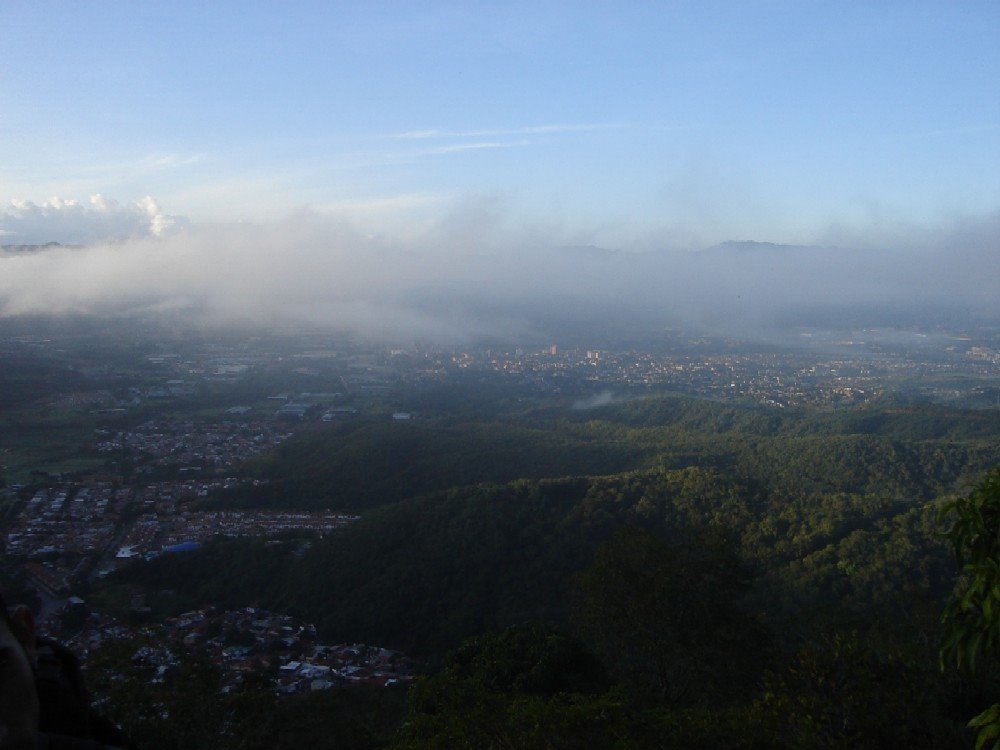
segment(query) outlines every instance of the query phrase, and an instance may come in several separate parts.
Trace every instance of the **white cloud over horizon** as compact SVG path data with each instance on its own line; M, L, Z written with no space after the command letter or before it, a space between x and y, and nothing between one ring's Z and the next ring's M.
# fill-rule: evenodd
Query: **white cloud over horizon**
M159 237L186 223L183 218L166 214L155 199L148 195L136 201L124 205L97 192L85 203L77 200L55 197L41 203L18 199L12 200L7 208L0 209L0 245L31 245L55 242L62 244L78 245L140 238L150 236Z
M59 201L13 207L18 220L37 231L43 218L61 227L78 218L84 233L108 235L86 247L0 254L0 317L33 314L151 314L156 311L182 312L215 323L307 322L384 338L426 338L455 341L484 336L517 336L530 332L543 320L588 325L642 321L676 322L753 335L807 310L923 310L944 304L1000 318L1000 211L931 226L834 227L827 237L851 241L847 247L726 249L700 253L660 247L644 252L613 252L573 247L577 236L557 223L517 221L502 200L487 198L442 205L439 199L416 195L397 201L403 209L429 201L438 211L392 233L372 233L371 218L398 204L337 204L326 212L302 210L277 221L174 226L152 198L123 206L97 194L88 205Z

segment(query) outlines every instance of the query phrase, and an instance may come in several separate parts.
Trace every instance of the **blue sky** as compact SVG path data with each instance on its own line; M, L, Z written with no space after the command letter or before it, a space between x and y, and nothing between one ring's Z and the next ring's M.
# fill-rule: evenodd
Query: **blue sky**
M917 226L995 212L1000 205L1000 12L997 2L465 3L58 3L10 1L0 4L0 207L16 200L40 205L56 196L85 206L53 227L53 240L72 240L72 222L100 206L88 202L96 193L134 211L133 202L152 195L158 212L197 223L240 220L273 221L303 208L340 215L366 231L412 232L473 205L565 241L640 248L705 244L731 238L794 242L822 241L849 226L859 232L893 223ZM18 208L0 208L0 230L10 240L42 239L52 203L38 224L16 223Z

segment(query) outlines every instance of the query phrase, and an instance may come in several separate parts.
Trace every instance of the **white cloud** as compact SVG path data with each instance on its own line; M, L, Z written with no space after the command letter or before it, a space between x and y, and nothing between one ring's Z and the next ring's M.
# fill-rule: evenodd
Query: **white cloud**
M0 316L30 313L146 313L180 310L216 322L309 322L387 338L466 339L484 334L514 336L567 322L585 326L641 321L682 322L752 335L804 309L921 309L955 303L1000 317L1000 213L924 229L920 236L934 238L928 245L914 249L909 236L877 235L881 248L852 251L820 248L720 249L705 253L676 252L610 253L593 248L556 249L571 243L572 235L558 224L518 222L503 197L489 196L437 208L431 220L422 211L412 226L390 234L370 231L394 205L340 203L326 213L301 211L280 221L196 226L156 237L154 223L164 214L152 198L125 207L96 195L86 207L67 201L18 205L22 213L126 215L143 229L127 241L39 252L0 254ZM399 197L400 211L424 204L422 196ZM871 248L859 233L852 244L857 248Z
M100 194L94 194L85 205L78 200L55 197L40 203L17 199L11 201L8 208L0 210L0 234L5 244L29 245L56 242L63 244L89 244L150 236L161 236L185 222L181 218L164 213L154 198L147 196L125 206Z
M581 133L622 128L621 124L598 123L594 124L547 124L508 128L495 128L460 130L426 129L397 133L386 136L391 140L409 142L426 143L440 142L438 145L384 155L393 160L417 158L483 150L508 149L543 143L552 139L545 137L573 133Z
M530 126L515 128L504 128L452 131L437 129L414 130L390 135L391 139L414 140L452 138L471 138L550 134L578 132L586 132L621 128L622 124L606 123L594 124L550 124Z
M454 153L473 150L490 149L500 149L531 145L533 141L523 139L515 141L478 141L461 143L448 145L426 149L411 153L410 155L432 155Z

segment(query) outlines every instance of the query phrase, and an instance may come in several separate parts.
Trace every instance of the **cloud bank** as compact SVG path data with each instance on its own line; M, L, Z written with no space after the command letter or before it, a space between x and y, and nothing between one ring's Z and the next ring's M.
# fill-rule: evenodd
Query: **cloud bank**
M515 339L555 334L570 327L578 332L683 324L704 330L765 337L780 329L854 316L872 321L916 319L936 310L1000 319L1000 212L929 228L881 229L870 237L856 229L852 247L794 247L753 243L728 243L694 253L664 249L629 253L568 245L566 233L547 226L516 224L495 201L464 202L435 222L394 237L374 234L341 216L304 211L272 223L174 227L154 203L122 206L94 198L90 205L26 206L20 214L64 217L83 216L79 237L112 226L111 236L129 240L0 255L0 317L33 314L148 315L168 311L215 323L269 323L326 325L334 329L390 339L426 339L455 342L487 337ZM95 224L95 214L111 224Z
M23 200L13 200L6 209L0 209L0 245L28 245L55 242L62 244L88 244L111 240L123 240L153 236L160 237L184 222L181 218L164 214L155 199L149 196L124 206L96 193L85 203L56 197L40 204Z

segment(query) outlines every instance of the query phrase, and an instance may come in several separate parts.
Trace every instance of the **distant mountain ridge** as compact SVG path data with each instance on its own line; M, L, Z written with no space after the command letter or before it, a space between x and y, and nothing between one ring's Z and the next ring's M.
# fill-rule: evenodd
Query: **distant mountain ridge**
M0 251L11 253L29 253L61 248L66 248L79 249L85 246L76 244L66 245L55 241L42 244L20 244L0 245Z
M720 254L725 253L729 254L736 253L743 255L751 253L760 253L764 252L773 253L812 252L830 250L831 248L815 245L795 245L747 240L729 240L700 250L700 254Z
M797 254L831 252L847 252L842 248L819 245L798 245L752 240L728 240L694 251L694 256L709 257L723 256L735 257L746 257L754 254L761 255ZM572 257L584 259L608 259L641 256L646 254L632 252L592 245L566 245L555 248L557 252Z

